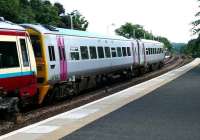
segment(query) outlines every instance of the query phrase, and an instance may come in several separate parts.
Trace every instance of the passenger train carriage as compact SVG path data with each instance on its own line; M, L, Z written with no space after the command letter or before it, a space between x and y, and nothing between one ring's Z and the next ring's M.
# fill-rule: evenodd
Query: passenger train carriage
M29 36L25 29L17 25L4 22L0 22L0 106L1 109L6 109L9 111L13 111L11 110L18 108L15 106L11 106L16 103L20 98L21 102L27 103L28 100L33 98L37 92L36 71L36 65L33 50L32 52L32 47Z
M33 77L32 81L35 80L33 88L29 84L25 87L33 90L29 92L27 90L26 94L35 95L38 99L38 103L41 104L46 100L50 101L68 96L88 87L91 81L96 84L104 78L109 78L117 74L129 75L133 75L137 69L150 67L156 64L160 66L162 65L164 59L163 44L159 42L147 40L131 40L116 36L107 36L81 31L63 29L45 25L33 24L24 24L20 26L14 25L20 29L15 29L15 31L23 31L27 49L27 55L23 58L25 51L20 51L20 41L17 33L15 36L15 41L18 47L17 50L13 51L18 53L20 67L22 72L25 71L25 74L29 70ZM24 68L25 58L27 58L27 62L29 62L29 67ZM12 97L20 97L14 90ZM8 86L14 89L18 89L10 84ZM0 83L0 87L6 89L3 84ZM31 40L33 50L32 52L30 41ZM36 79L35 74L37 77L37 88L36 85ZM11 28L8 24L7 30ZM4 50L0 50L0 53L4 52ZM23 82L27 82L29 80L23 80ZM0 109L2 104L0 100ZM8 90L3 90L3 94L6 91ZM0 48L4 45L0 44ZM36 73L36 66L37 68L37 76ZM1 67L0 74L2 74L1 69Z

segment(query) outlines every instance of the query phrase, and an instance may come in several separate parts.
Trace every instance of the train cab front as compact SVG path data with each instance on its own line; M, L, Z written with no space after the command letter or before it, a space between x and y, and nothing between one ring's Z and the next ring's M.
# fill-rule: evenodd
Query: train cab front
M48 66L46 58L45 41L43 40L45 40L44 36L41 32L34 28L34 25L26 25L25 27L30 36L31 41L35 57L37 68L37 84L39 92L39 98L38 102L40 105L43 101L46 95L49 90L50 87L48 83Z
M5 27L1 29L0 30L0 112L4 111L9 112L17 112L19 111L18 107L23 105L27 105L31 103L32 99L37 96L37 84L36 77L37 73L35 60L33 52L31 43L29 39L29 37L25 29L20 26L7 23L0 23L0 27ZM13 29L8 29L11 28Z

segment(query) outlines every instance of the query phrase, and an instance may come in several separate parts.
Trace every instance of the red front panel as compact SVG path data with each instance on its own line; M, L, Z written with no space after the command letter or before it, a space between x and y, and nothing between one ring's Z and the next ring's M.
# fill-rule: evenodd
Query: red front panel
M4 90L10 93L15 92L17 89L20 93L20 96L22 96L26 94L30 94L28 95L33 96L36 94L37 90L37 85L36 76L33 75L30 75L26 76L15 77L7 78L1 78L0 81L0 87L3 87L3 91Z

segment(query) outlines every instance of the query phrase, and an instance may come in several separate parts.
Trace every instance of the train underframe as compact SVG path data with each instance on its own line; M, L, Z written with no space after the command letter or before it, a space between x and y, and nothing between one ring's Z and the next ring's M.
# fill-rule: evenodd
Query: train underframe
M78 77L72 78L75 79L71 81L58 83L52 86L52 89L50 90L45 98L45 102L51 103L55 101L61 100L67 98L69 98L75 95L78 95L81 91L89 89L100 86L107 86L113 80L122 77L128 79L132 79L130 78L136 77L145 73L159 69L164 66L163 62L159 62L159 63L148 64L144 66L138 65L133 66L135 67L131 67L123 70L112 72L114 73L103 73L92 76Z
M158 62L160 63L151 64L147 64L145 67L140 65L132 67L123 70L112 72L114 73L104 73L92 76L78 77L75 78L75 80L64 82L57 83L53 85L43 85L42 87L42 91L48 93L45 97L41 99L40 94L42 94L40 90L36 91L34 95L35 96L28 96L28 94L22 94L24 95L23 97L19 89L9 93L0 88L0 112L12 113L16 113L19 112L20 108L26 107L26 106L31 104L46 103L50 104L53 102L73 97L74 95L78 95L81 91L89 89L100 86L104 86L109 85L109 83L113 80L121 77L130 79L134 77L136 77L150 71L153 71L162 67L163 66L163 62ZM34 88L35 85L32 85L33 87L28 86L30 87L28 88ZM47 90L49 91L44 91Z

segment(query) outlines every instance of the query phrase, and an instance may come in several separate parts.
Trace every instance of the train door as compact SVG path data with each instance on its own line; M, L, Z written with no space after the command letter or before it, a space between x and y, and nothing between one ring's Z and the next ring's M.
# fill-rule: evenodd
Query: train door
M137 63L136 62L136 51L135 47L134 42L131 42L132 49L133 55L133 64Z
M137 56L138 64L140 64L140 57L141 59L140 55L141 57L140 52L140 43L137 39L137 50L136 48L137 52Z
M64 37L58 36L57 39L57 44L59 52L60 64L60 80L62 81L66 81L67 79L67 63L66 59L65 46Z
M20 64L22 64L21 68L22 74L25 73L30 72L31 70L30 60L29 55L26 37L18 37L18 44L20 45L18 45L20 49L21 53L21 57L22 63Z
M58 65L59 60L57 59L56 60L56 55L55 55L57 51L55 50L58 50L54 47L57 45L57 40L55 43L54 40L56 40L54 35L50 36L49 35L46 43L48 46L48 53L49 57L48 62L48 72L49 80L52 82L54 82L60 79L59 72L59 63ZM58 62L56 61L58 60Z
M146 65L146 61L147 63L146 58L146 49L144 43L142 44L143 48L143 54L144 58L143 56L144 61L144 65Z
M21 65L21 74L20 81L16 81L20 83L21 88L19 89L20 91L20 96L34 96L36 92L36 77L34 73L33 72L31 65L30 54L28 46L28 41L26 37L18 37L18 43Z

